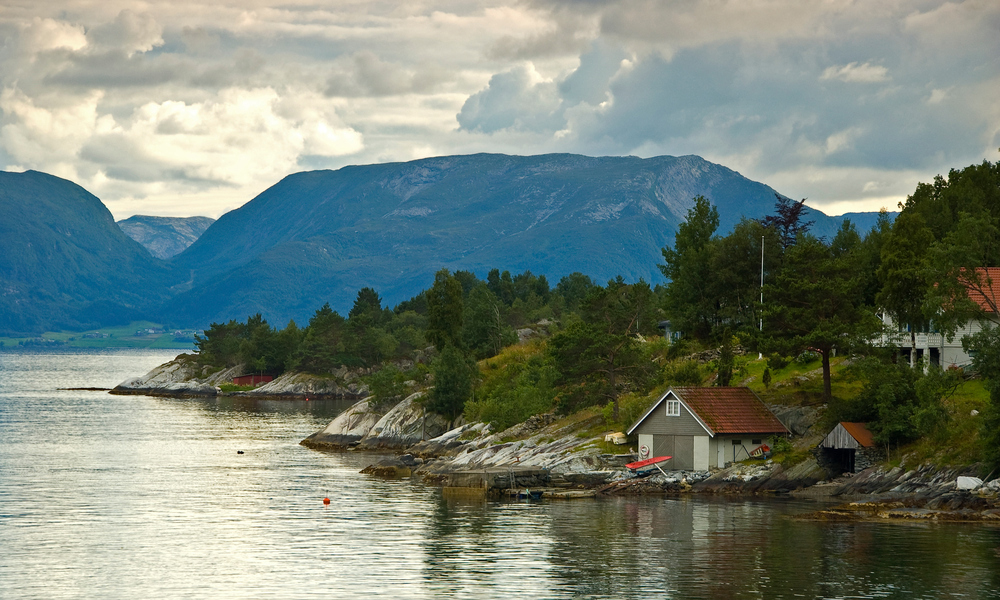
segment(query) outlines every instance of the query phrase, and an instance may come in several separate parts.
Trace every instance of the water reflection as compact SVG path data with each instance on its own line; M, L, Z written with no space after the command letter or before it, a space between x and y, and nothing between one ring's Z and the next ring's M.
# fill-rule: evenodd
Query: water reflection
M0 355L0 597L203 597L278 598L383 596L398 598L647 598L938 598L961 593L967 598L1000 598L1000 530L982 526L812 523L793 519L794 514L815 510L815 504L796 501L707 498L625 498L577 501L505 502L444 498L440 490L407 480L383 480L358 474L377 454L317 452L298 445L298 441L324 425L343 407L334 402L265 401L237 398L182 400L55 390L59 387L114 384L163 362L160 356L15 357Z

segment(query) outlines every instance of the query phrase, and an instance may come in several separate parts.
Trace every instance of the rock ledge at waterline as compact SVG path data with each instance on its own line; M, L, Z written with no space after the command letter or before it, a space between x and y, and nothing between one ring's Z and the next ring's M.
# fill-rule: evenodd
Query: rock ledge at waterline
M368 395L368 388L355 374L343 369L326 377L294 372L288 372L271 381L252 390L224 393L218 386L231 382L234 377L245 374L245 366L239 365L223 369L200 365L191 354L181 354L174 359L153 369L143 376L126 380L111 390L111 394L164 396L173 397L207 397L223 395L257 398L362 398Z
M445 433L449 424L444 418L423 408L418 401L425 392L416 392L388 410L366 399L355 404L336 417L326 428L311 435L300 443L305 446L320 449L332 449L350 447L366 450L389 449L404 449L431 438L435 438Z
M215 396L221 393L217 385L231 381L234 376L241 374L238 367L216 371L200 366L188 354L182 354L173 360L156 367L144 375L127 380L112 389L110 393L125 395L129 394L180 397Z

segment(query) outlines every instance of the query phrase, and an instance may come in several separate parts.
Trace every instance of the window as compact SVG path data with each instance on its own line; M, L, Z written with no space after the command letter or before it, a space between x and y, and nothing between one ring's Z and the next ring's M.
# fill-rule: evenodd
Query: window
M761 439L753 439L751 443L754 445L759 445L763 443L763 440Z
M741 444L741 440L735 439L733 440L732 441L732 445L735 446L740 446Z
M680 401L676 400L667 400L666 411L667 416L680 416Z

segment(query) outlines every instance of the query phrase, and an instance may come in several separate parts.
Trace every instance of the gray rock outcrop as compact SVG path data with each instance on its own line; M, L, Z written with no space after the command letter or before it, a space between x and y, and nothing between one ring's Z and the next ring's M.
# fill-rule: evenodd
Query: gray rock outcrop
M367 398L353 405L341 413L322 430L315 433L300 442L300 444L311 448L324 449L335 449L349 447L355 445L372 430L384 415L384 411L380 411Z
M418 401L425 392L417 392L409 396L390 410L372 426L368 434L359 441L358 448L370 450L381 449L405 449L424 440L434 438L446 432L449 428L449 422L439 415L425 410Z
M768 405L768 407L778 420L795 436L802 436L809 432L810 429L817 421L821 412L818 408L810 406L800 406Z
M236 393L233 395L243 395L253 397L282 397L287 396L321 398L346 398L354 397L361 398L368 395L368 386L355 377L324 377L298 372L287 372L269 382L249 391Z
M130 395L128 394L178 397L215 396L219 394L218 384L231 381L233 377L242 374L243 367L239 366L213 371L211 367L199 365L190 354L181 354L173 360L156 367L143 376L126 380L111 390L112 394Z

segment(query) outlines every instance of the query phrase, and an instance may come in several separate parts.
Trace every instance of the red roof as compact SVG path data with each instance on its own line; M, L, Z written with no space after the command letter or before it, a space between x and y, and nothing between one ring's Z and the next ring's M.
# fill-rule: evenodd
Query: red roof
M788 434L788 430L748 387L676 387L671 389L703 422L714 434L771 433Z
M990 302L991 300L994 305L1000 303L1000 267L976 268L977 275L981 278L981 289L975 289L969 286L966 287L969 299L978 304L980 308L987 312L993 312L993 306ZM987 294L990 298L987 302Z
M862 447L874 447L875 445L873 434L869 431L864 423L839 422L840 424Z

